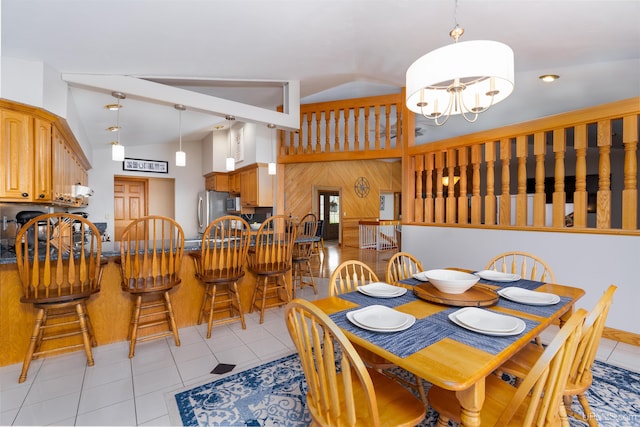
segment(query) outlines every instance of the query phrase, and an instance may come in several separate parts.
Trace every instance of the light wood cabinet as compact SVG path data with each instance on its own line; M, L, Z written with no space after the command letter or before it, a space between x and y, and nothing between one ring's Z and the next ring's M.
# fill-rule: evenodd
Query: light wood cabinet
M241 192L241 172L233 172L228 175L228 179L229 181L228 185L229 187L228 191L233 194L240 194Z
M241 171L241 190L240 194L242 207L269 207L273 206L273 176L268 174L268 166L257 164Z
M63 120L40 109L7 101L0 101L0 168L3 172L0 176L0 201L5 202L49 203L65 206L81 206L89 204L86 197L72 197L72 186L76 184L87 185L89 164L73 135Z
M229 175L225 173L213 172L205 175L205 186L206 190L213 191L229 192Z
M0 177L0 200L5 201L34 202L51 202L51 123L21 112L8 110L4 110L0 112L1 118L2 136L0 142L0 163L4 170Z

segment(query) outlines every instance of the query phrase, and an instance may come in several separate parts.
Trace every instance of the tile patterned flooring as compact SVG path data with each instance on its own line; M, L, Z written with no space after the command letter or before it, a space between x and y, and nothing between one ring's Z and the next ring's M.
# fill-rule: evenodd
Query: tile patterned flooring
M137 344L135 358L128 359L128 342L122 342L94 348L95 366L87 367L84 351L37 360L32 363L26 383L18 384L17 380L21 369L21 363L0 368L0 425L120 425L159 426L170 425L165 393L219 379L221 375L209 373L219 363L233 363L237 366L229 375L295 352L285 325L282 308L267 310L264 323L260 326L258 313L247 314L247 329L243 331L239 323L215 327L211 339L206 339L206 324L180 329L181 347L176 347L172 338ZM598 359L640 373L640 347L603 339L598 354ZM319 295L314 295L312 289L306 288L298 291L298 297L309 299L321 298L327 295L326 280L321 280L325 285L319 287ZM545 342L556 331L550 330L542 337ZM325 277L322 266L317 274Z

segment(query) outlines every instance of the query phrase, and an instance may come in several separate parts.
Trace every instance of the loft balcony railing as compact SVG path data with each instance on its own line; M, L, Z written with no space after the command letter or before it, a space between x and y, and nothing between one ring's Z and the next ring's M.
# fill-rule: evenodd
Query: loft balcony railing
M320 159L327 161L360 159L397 158L401 157L402 115L402 98L400 94L301 105L301 128L295 132L280 131L278 161L285 163L290 163L316 161Z
M402 158L403 178L403 224L435 225L628 234L639 235L638 164L638 134L640 111L639 97L441 141L418 145L414 144L414 119L403 105L402 94L301 105L301 129L297 132L280 132L278 162L284 163L391 158Z

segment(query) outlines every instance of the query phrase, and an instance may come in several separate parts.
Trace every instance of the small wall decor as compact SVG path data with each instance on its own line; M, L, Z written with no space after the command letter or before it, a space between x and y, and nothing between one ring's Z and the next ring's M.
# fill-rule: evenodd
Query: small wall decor
M123 170L128 171L146 172L159 173L168 173L168 161L160 161L140 159L129 158L125 158L123 162Z
M357 178L354 185L354 189L357 195L362 198L366 197L369 193L370 187L368 180L364 177L362 176L358 178Z

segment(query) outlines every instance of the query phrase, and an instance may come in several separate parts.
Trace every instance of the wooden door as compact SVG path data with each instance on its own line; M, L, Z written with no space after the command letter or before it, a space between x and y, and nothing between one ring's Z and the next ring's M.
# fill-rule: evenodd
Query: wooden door
M318 205L319 219L323 220L324 222L323 236L324 240L339 240L340 214L340 193L336 191L319 190L318 193Z
M125 227L135 219L147 215L148 208L147 197L147 180L143 179L127 178L119 177L114 179L114 241L119 241Z

